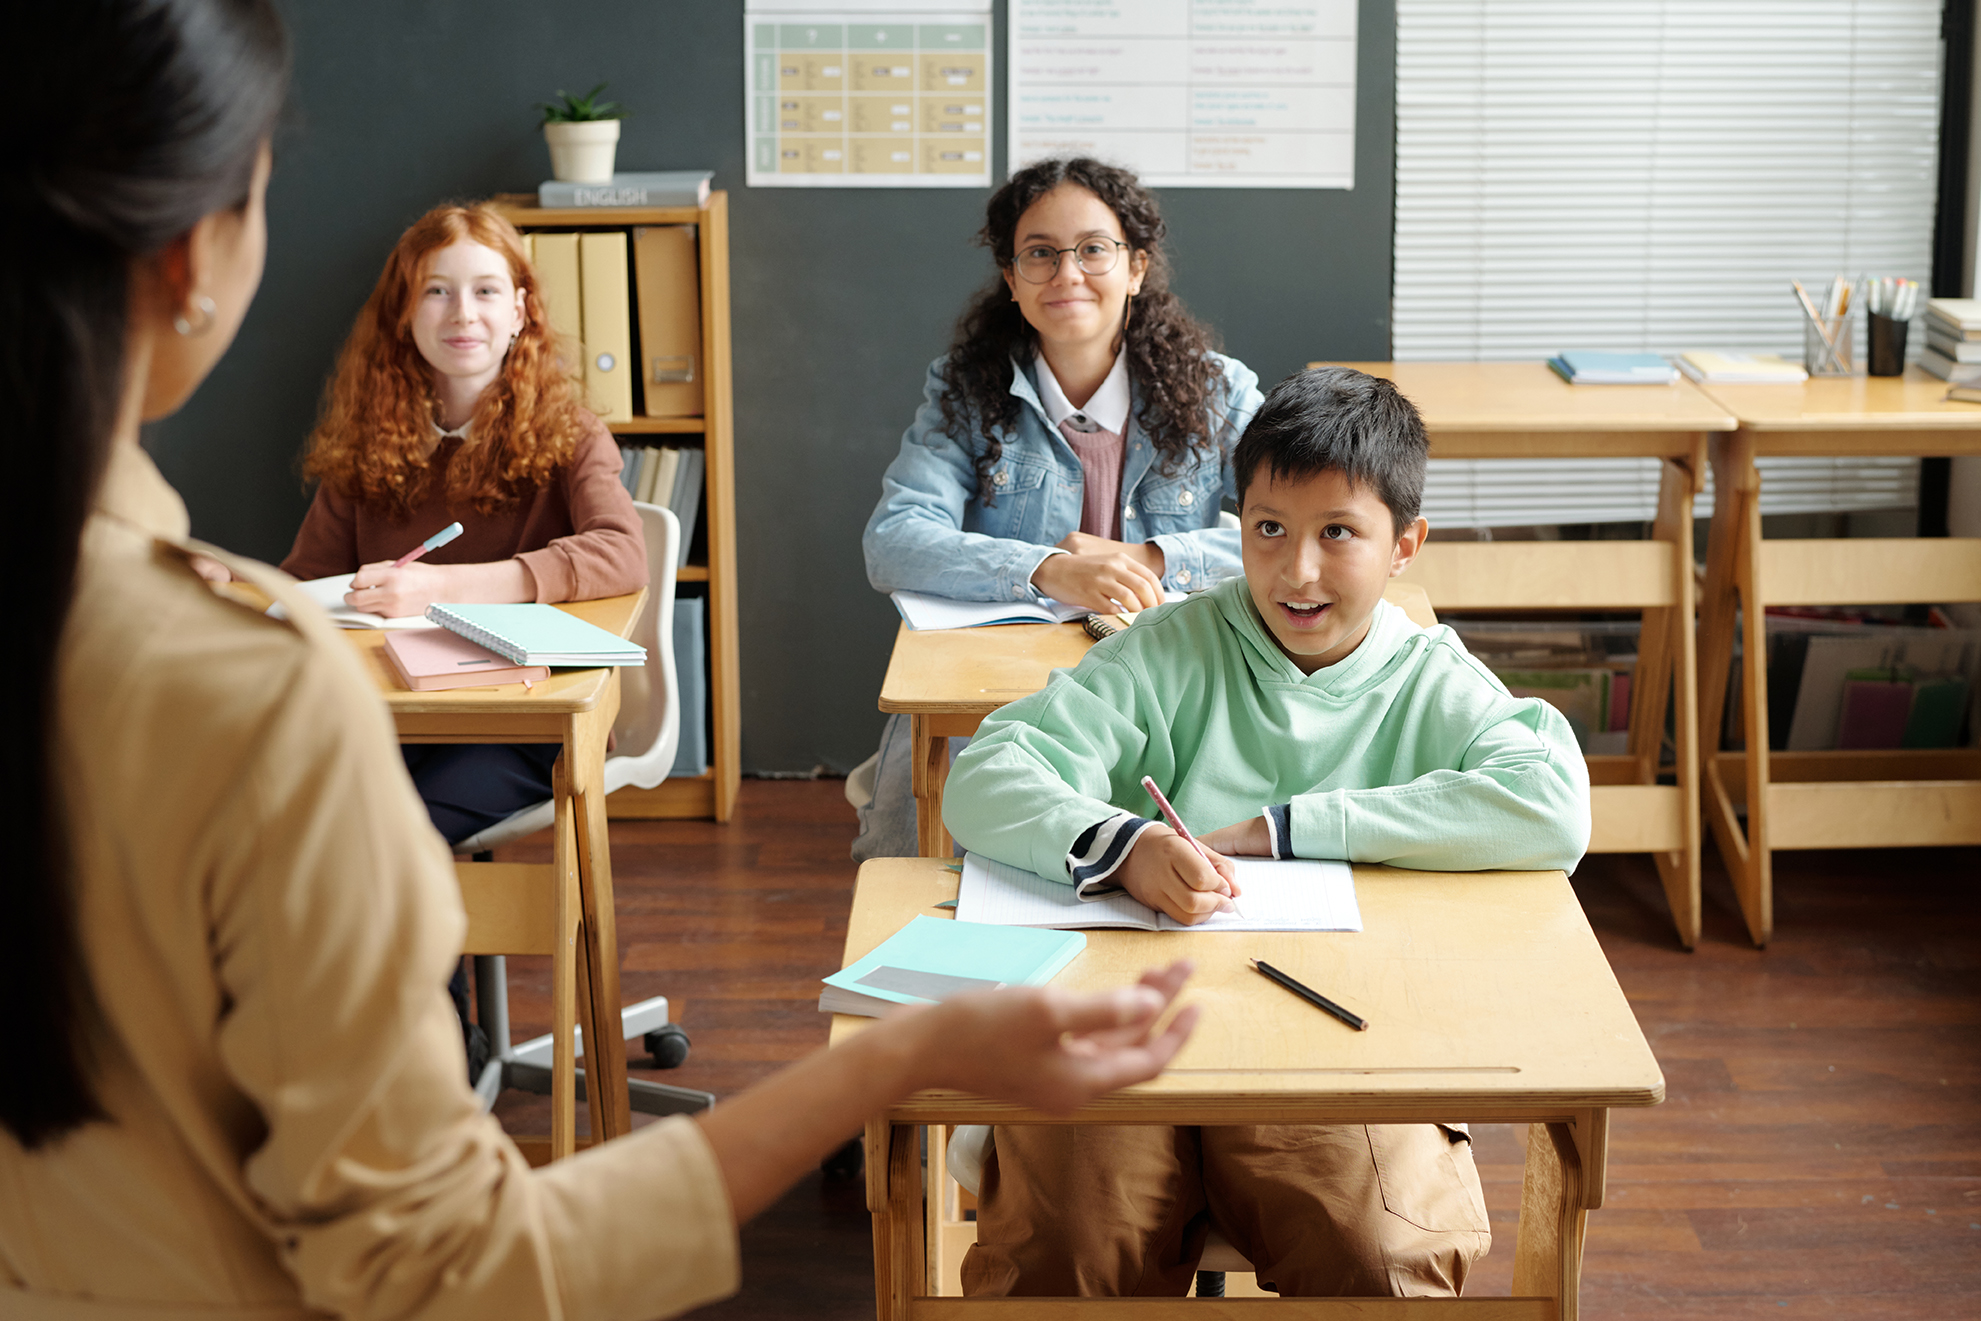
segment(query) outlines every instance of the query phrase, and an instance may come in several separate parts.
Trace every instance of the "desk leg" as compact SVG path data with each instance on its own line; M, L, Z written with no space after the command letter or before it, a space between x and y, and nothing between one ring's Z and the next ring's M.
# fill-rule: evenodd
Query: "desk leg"
M1703 788L1706 811L1754 943L1765 946L1772 930L1771 862L1767 826L1767 790L1769 771L1766 672L1765 602L1758 580L1761 533L1758 472L1751 439L1738 432L1714 441L1715 513L1710 534L1707 582L1701 622L1701 660L1706 701L1702 703L1700 740L1707 771ZM1747 821L1743 829L1718 751L1726 707L1726 691L1738 611L1743 650L1740 700L1745 745L1743 790Z
M621 1005L616 919L602 775L606 737L618 702L602 701L596 710L574 717L567 728L565 765L575 828L583 938L581 951L588 979L584 1032L587 1094L594 1141L603 1141L627 1134L631 1129Z
M1700 858L1701 836L1697 750L1697 656L1694 632L1693 532L1692 505L1697 479L1691 467L1680 460L1665 460L1662 466L1660 498L1652 538L1673 544L1673 607L1644 610L1630 730L1630 753L1638 762L1641 783L1656 783L1669 693L1678 705L1674 720L1676 782L1681 803L1683 848L1653 855L1681 943L1690 950L1697 943L1701 922Z
M566 785L560 773L554 776L554 854L557 925L557 942L552 955L552 1067L550 1157L554 1161L567 1158L575 1152L575 1042L579 929L581 922L573 826Z
M869 1210L872 1215L877 1321L908 1321L914 1298L928 1294L926 1248L922 1201L922 1174L918 1126L890 1123L877 1118L868 1122L865 1134Z
M1534 1124L1529 1127L1522 1200L1514 1267L1513 1296L1518 1297L1546 1297L1556 1300L1558 1321L1577 1321L1579 1278L1586 1220L1581 1163L1570 1124Z
M953 855L953 843L942 821L942 805L948 769L948 738L932 732L932 718L922 715L911 715L911 740L914 760L912 776L913 793L916 800L920 856L947 858Z

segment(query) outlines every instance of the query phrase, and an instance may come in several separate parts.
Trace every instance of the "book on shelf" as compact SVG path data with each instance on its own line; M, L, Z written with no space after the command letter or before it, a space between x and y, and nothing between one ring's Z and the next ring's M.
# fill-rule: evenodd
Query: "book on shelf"
M708 690L705 631L706 600L700 597L678 596L675 601L672 628L681 716L676 758L670 775L680 778L695 778L708 771Z
M1955 360L1929 344L1921 350L1918 362L1923 369L1956 385L1968 384L1981 380L1981 362L1963 363Z
M1575 351L1561 353L1548 360L1548 366L1570 384L1672 384L1679 378L1677 372L1667 360L1656 354Z
M953 996L1007 986L1039 986L1047 983L1085 948L1088 939L1078 932L1035 930L934 917L919 915L858 961L826 977L819 1002L820 1011L878 1017L899 1006L939 1002Z
M629 466L635 474L629 489L636 501L668 508L676 515L681 531L677 570L687 567L695 524L700 515L706 474L706 454L698 447L671 446L653 447L629 443L624 447L629 453L637 452L640 457L630 460L622 459L622 483Z
M1754 354L1719 351L1689 351L1679 355L1677 365L1689 378L1702 383L1731 384L1758 383L1797 383L1807 379L1807 372L1800 363L1775 354Z
M1627 620L1568 622L1520 620L1477 620L1460 616L1445 620L1458 634L1468 652L1489 669L1513 697L1543 699L1563 714L1585 755L1621 755L1628 751L1631 699L1640 623Z
M712 172L704 170L615 173L608 184L577 183L553 180L541 182L538 191L538 205L543 208L646 207L704 207L708 203Z

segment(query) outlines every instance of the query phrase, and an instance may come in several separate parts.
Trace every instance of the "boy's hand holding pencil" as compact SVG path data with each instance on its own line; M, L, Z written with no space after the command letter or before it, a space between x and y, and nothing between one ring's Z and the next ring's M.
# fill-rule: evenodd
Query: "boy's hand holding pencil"
M1186 924L1196 924L1222 911L1238 912L1235 900L1241 893L1231 861L1194 839L1152 778L1144 777L1143 786L1159 807L1171 826L1156 825L1141 830L1116 876L1133 898Z

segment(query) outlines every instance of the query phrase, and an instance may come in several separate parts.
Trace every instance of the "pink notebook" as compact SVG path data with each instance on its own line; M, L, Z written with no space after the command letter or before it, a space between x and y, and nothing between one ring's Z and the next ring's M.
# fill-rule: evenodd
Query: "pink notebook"
M464 637L444 629L393 631L384 640L384 652L408 690L427 691L541 681L550 677L546 666L520 666Z

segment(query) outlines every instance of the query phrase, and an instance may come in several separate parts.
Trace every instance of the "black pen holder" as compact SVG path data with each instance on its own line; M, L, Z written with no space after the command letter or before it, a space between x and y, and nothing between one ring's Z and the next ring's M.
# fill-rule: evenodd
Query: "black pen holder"
M1869 317L1868 372L1870 376L1893 377L1902 375L1905 367L1908 322L1873 312Z

